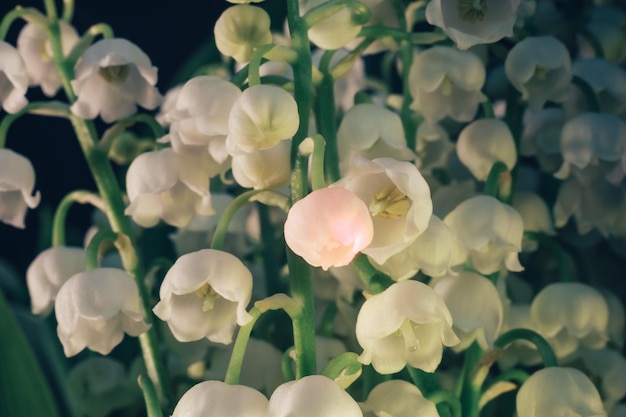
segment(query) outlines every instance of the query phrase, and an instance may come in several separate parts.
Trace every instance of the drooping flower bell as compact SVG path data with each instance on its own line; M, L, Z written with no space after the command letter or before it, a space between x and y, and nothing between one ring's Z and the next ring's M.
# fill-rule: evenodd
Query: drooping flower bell
M205 337L215 343L230 344L236 325L245 325L253 318L245 311L252 294L252 275L248 268L236 257L226 252L210 249L204 249L181 256L166 274L159 292L160 300L153 310L160 319L166 321L176 339L183 342L199 340Z
M218 49L224 55L229 56L239 63L243 63L248 62L255 48L262 45L272 43L272 36L270 30L270 17L266 11L259 7L246 4L241 4L232 6L225 10L218 19L214 28L215 42Z
M513 36L513 28L517 18L517 9L521 0L433 0L428 4L425 14L427 20L430 24L440 27L456 44L458 48L464 50L478 44L494 43L506 36Z
M395 417L412 417L418 415L422 417L439 417L436 405L431 401L425 398L421 391L414 385L408 382L396 379L383 382L373 388L365 402L359 404L364 413L364 417L392 416Z
M35 183L35 175L33 167L30 161L23 156L9 149L0 149L0 221L18 228L25 228L24 220L27 208L33 208L37 207L40 201L40 193L36 192L33 196L33 191Z
M293 252L302 257L311 265L321 267L325 270L332 266L344 266L350 263L357 253L369 245L373 236L373 226L367 206L353 193L343 188L336 187L316 190L294 204L289 211L284 227L286 243ZM310 221L314 217L316 221Z
M291 175L291 165L290 160L291 140L284 140L271 148L260 150L253 153L246 153L233 156L231 165L233 176L236 182L243 187L257 189L277 187L288 185Z
M433 289L418 281L408 280L395 283L381 293L372 296L366 300L359 312L356 325L356 338L364 351L358 359L364 364L371 364L378 373L387 374L398 372L408 364L428 372L434 372L442 360L443 346L454 346L460 342L452 329L452 318L446 304Z
M63 347L65 355L69 357L76 355L86 347L105 356L122 341L125 333L136 337L150 327L144 321L138 290L131 276L123 270L111 268L99 268L75 274L60 288L55 301L55 312L58 324L57 333Z
M28 102L25 96L29 83L24 63L17 50L7 42L0 40L0 103L5 111L12 114L19 112Z
M99 115L106 122L113 122L136 113L137 104L149 110L155 109L160 103L162 98L158 90L154 87L157 81L157 69L151 65L149 57L135 45L124 39L115 38L101 40L88 47L75 69L75 78L71 83L78 98L70 108L71 112L80 118L93 119Z

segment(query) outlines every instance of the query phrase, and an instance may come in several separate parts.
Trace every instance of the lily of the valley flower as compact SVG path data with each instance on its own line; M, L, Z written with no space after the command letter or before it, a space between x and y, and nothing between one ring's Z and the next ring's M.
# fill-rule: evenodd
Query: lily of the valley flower
M32 194L35 183L35 175L33 167L31 163L27 158L8 149L0 149L0 221L18 228L25 228L24 220L27 208L33 208L37 207L40 201L40 192ZM0 55L2 45L0 42Z
M312 266L319 266L326 270L332 266L344 266L350 263L356 254L371 243L373 235L373 226L367 206L352 192L343 188L336 187L316 190L294 204L289 211L284 227L286 243L293 252L302 257Z
M463 122L471 121L474 117L479 104L486 99L485 95L480 91L485 83L486 74L484 66L479 57L471 52L458 50L452 47L435 46L420 53L416 56L411 67L409 79L409 89L414 100L411 107L422 114L428 122L434 123L448 116L455 120Z
M220 381L205 381L195 385L184 394L178 402L171 417L220 417L224 416L239 417L268 417L268 399L255 389L240 385L230 385Z
M288 184L291 176L291 167L290 158L291 140L284 140L271 148L260 150L253 153L247 153L233 156L232 161L232 170L233 176L236 182L243 187L258 189L283 186Z
M245 325L253 318L245 311L252 293L252 275L248 268L236 257L226 252L210 249L205 249L181 256L167 273L160 289L160 300L153 310L160 319L166 321L177 340L185 342L206 338L213 342L225 344L231 343L236 325Z
M367 401L359 404L360 405L365 417L391 416L396 417L412 417L418 415L422 417L439 417L435 403L425 398L419 389L414 385L408 382L401 380L390 380L381 383L374 387L368 396Z
M516 400L517 413L519 417L537 417L560 416L583 417L606 417L607 415L598 392L591 380L582 372L574 368L556 367L548 367L540 370L532 374L523 384L519 390Z
M137 104L149 110L155 109L160 103L162 98L158 91L154 86L157 81L157 69L151 65L149 57L135 45L124 39L115 38L100 40L89 47L84 53L75 70L75 78L71 84L77 96L77 100L70 108L73 114L81 118L92 119L100 115L105 122L112 122L131 115L137 111Z
M52 309L55 299L60 288L69 278L78 273L85 270L86 262L86 254L84 249L71 247L57 246L48 249L40 253L30 265L26 273L26 278L29 292L31 299L32 313L35 314L47 315Z
M358 359L364 364L371 364L378 373L387 374L398 372L408 364L428 372L434 372L442 360L443 346L454 346L460 342L452 329L452 317L445 303L433 289L418 281L409 280L396 283L381 293L372 296L366 300L359 312L356 325L356 334L358 342L364 350Z
M7 42L0 40L0 101L4 110L9 113L17 113L29 102L25 97L29 82L24 63L17 50Z
M353 11L349 8L343 8L343 9L320 21L315 23L308 31L308 35L311 42L322 49L331 50L339 49L345 46L351 41L356 38L361 29L361 25L356 24L353 20ZM304 13L310 9L328 2L330 0L300 0L301 6L301 13ZM368 1L371 2L380 2L380 0Z
M215 42L218 49L222 54L232 57L236 61L240 63L248 62L255 48L262 45L272 43L272 36L270 30L270 17L262 8L246 4L240 4L227 8L218 19L214 28Z
M428 226L433 208L428 185L416 166L412 163L384 157L370 161L360 158L354 159L348 172L343 178L331 185L331 187L341 187L351 191L359 197L367 206L371 215L374 229L373 239L367 248L362 251L377 263L382 264L395 254L408 247Z
M356 401L333 381L325 376L317 375L310 375L297 380L285 383L278 387L271 396L269 402L269 415L273 417L289 417L293 416L306 417L334 416L351 417L362 417L362 413Z
M226 146L231 156L243 153L251 153L276 146L279 142L290 138L295 134L299 126L298 107L293 97L282 88L269 85L256 85L245 90L235 102L231 110L228 123L229 132L226 141Z
M456 44L459 49L467 49L474 45L496 42L504 37L513 36L513 28L517 18L517 9L521 0L432 0L426 8L426 18L429 23L442 28L446 33Z
M571 60L568 50L560 41L553 37L547 36L540 37L528 37L518 43L509 51L505 63L505 69L507 76L514 87L522 94L522 98L528 101L529 106L535 110L542 109L546 101L561 102L566 99L572 77Z
M111 268L99 268L79 273L70 278L60 289L55 300L55 313L58 324L57 333L63 347L65 355L69 357L74 356L85 348L107 355L123 338L125 333L136 337L150 327L144 322L141 304L137 288L131 276L123 270Z

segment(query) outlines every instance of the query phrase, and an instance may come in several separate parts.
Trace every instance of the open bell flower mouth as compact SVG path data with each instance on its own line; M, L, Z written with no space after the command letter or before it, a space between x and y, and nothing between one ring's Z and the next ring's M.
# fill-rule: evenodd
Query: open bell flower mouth
M18 228L25 228L24 220L27 208L36 208L39 204L41 197L39 191L32 195L35 183L35 175L33 167L30 161L23 156L9 149L0 149L0 221Z
M226 252L212 249L204 249L181 256L166 274L159 292L160 300L153 310L160 319L166 321L176 339L183 342L199 340L205 337L215 343L230 344L236 325L245 325L253 318L245 311L252 294L252 273L237 257Z
M157 68L151 65L149 57L135 45L127 40L118 38L100 40L89 47L84 53L75 70L75 79L70 82L77 96L77 101L69 108L73 114L84 119L93 119L100 115L103 121L110 123L131 115L137 111L137 104L149 110L155 109L161 102L162 98L158 90L154 87L157 81Z
M312 266L321 267L325 270L331 267L336 267L348 265L356 255L360 251L369 245L373 237L373 225L368 208L355 194L348 190L337 187L320 189L312 192L294 204L289 211L284 227L285 240L290 249L295 253L303 258Z

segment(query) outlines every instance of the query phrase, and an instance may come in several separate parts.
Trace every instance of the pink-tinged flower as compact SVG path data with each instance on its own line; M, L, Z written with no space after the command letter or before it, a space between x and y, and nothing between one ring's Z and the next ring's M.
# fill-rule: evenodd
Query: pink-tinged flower
M356 254L369 245L373 237L373 225L369 211L365 203L349 190L338 188L326 188L314 191L304 198L296 202L289 211L284 229L286 243L293 252L302 257L312 266L320 266L325 270L332 266L344 266L350 263Z

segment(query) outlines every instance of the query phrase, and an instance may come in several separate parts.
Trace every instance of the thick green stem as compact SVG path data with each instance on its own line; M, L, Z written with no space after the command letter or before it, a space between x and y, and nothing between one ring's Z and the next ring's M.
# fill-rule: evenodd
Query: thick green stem
M250 87L261 84L260 72L260 68L264 55L276 46L273 44L265 44L267 45L262 45L256 48L252 55L248 64L248 83Z
M414 121L414 114L410 107L413 100L410 91L410 70L413 60L413 48L410 42L406 41L401 41L401 47L403 98L401 112L401 116L407 147L412 150L416 150L416 125Z
M498 337L494 343L494 347L502 349L507 348L505 347L516 340L525 340L530 342L536 346L543 360L544 367L558 366L557 359L552 348L544 338L536 332L529 329L524 329L520 328L518 329L512 329Z
M447 404L451 411L452 417L462 417L462 409L461 404L458 398L448 391L440 390L427 395L426 398L433 402L437 405L443 404Z
M0 40L4 40L11 26L16 20L21 18L25 20L33 22L43 27L48 23L42 17L40 13L35 10L30 8L24 8L21 6L17 6L5 15L0 23Z
M76 190L66 195L61 201L57 207L54 217L53 223L52 242L53 246L66 246L65 233L65 229L67 214L70 208L74 203L85 204L89 204L105 212L106 208L101 198L96 194L90 191L84 190Z
M312 135L312 139L314 142L314 147L312 157L311 177L312 189L315 190L321 189L326 187L326 182L324 172L324 166L326 141L322 135L317 133Z
M163 417L163 414L160 405L155 387L150 378L146 378L142 375L139 375L137 382L143 393L145 405L146 405L147 417Z
M461 399L462 413L462 417L478 417L480 396L482 387L474 382L475 373L479 365L479 361L482 355L482 349L475 341L465 352L465 361L459 379L462 385L455 387L455 395Z
M316 104L315 109L316 119L316 123L318 131L324 138L326 142L324 163L327 181L330 183L337 181L340 177L339 164L339 159L336 133L337 125L335 109L334 86L334 79L330 73L328 67L320 69L323 75L322 80L316 87Z
M368 289L372 294L377 294L383 291L393 284L394 282L391 278L378 270L372 265L367 256L363 254L358 254L352 262L352 263L362 281L364 282Z
M239 380L243 361L250 336L255 323L262 313L258 308L254 307L249 312L253 319L248 323L240 328L236 339L226 373L224 382L228 384L235 385L239 383Z

